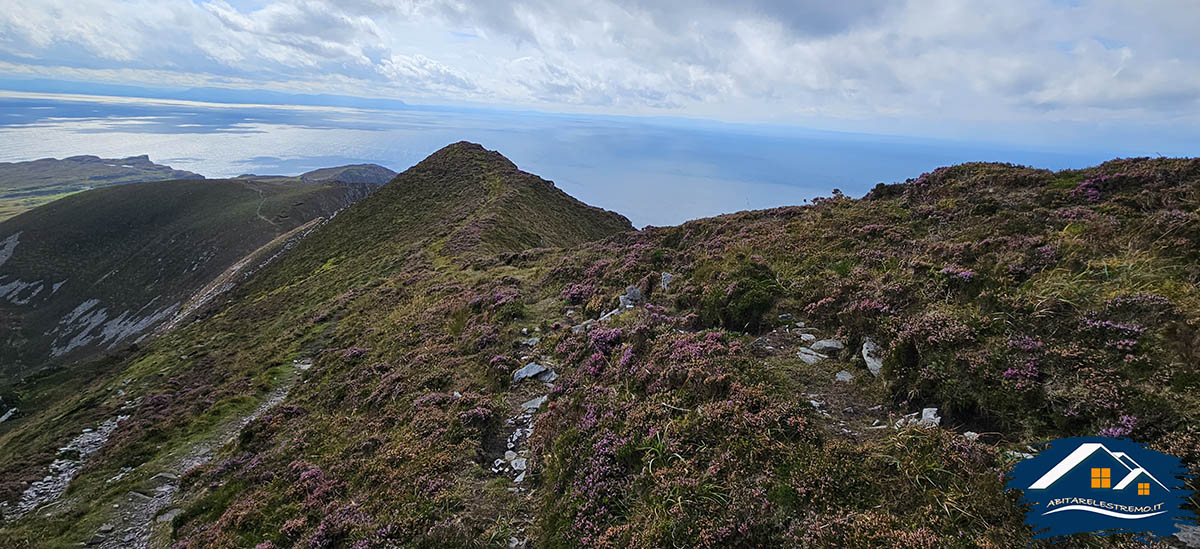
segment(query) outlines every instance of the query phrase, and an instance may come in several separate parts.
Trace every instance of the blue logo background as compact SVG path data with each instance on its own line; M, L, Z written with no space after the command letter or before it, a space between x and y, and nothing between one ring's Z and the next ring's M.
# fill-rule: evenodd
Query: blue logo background
M1025 522L1033 528L1035 540L1081 533L1109 534L1143 532L1162 537L1173 536L1179 523L1195 523L1195 516L1181 508L1191 493L1183 485L1189 474L1179 458L1152 450L1131 440L1102 437L1077 437L1056 440L1043 444L1035 457L1023 460L1015 466L1006 483L1007 488L1022 490L1021 503L1029 505Z

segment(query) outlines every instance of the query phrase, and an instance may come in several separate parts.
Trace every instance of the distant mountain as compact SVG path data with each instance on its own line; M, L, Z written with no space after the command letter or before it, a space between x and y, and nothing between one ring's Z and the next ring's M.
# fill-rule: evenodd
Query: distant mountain
M116 159L108 159L85 155L61 159L48 158L24 162L0 163L0 221L71 193L96 188L136 182L182 179L204 179L201 175L154 163L145 155Z
M355 164L336 167L318 169L295 176L266 175L246 174L240 175L235 179L246 180L283 182L292 181L307 183L330 182L334 181L364 183L379 185L387 183L398 174L394 171L376 164Z
M356 164L330 168L317 169L300 175L300 180L307 183L311 183L331 181L362 182L384 185L396 177L397 173L384 167L374 164Z
M197 307L196 293L235 265L248 272L270 257L262 248L273 242L280 247L313 227L313 222L328 217L373 191L377 184L336 181L302 184L294 178L283 181L201 180L132 183L73 194L0 223L0 376L12 376L52 362L58 364L143 339L153 328Z

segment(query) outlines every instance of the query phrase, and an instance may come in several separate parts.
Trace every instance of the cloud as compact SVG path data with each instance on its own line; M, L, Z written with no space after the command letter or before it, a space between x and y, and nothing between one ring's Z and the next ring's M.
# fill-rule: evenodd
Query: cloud
M894 123L912 129L951 122L1143 120L1166 124L1196 124L1200 105L1200 51L1194 47L1194 30L1200 23L1200 4L1187 0L1162 0L1136 4L1107 0L1079 4L1050 0L1018 0L986 6L960 0L831 2L824 0L656 0L517 0L509 3L486 0L259 0L245 4L224 0L137 0L115 3L92 0L48 0L13 4L0 15L0 60L27 72L75 74L144 71L145 78L172 72L175 80L200 80L215 85L256 81L269 88L298 88L446 103L463 102L630 114L678 114L738 121L811 122L858 127L859 121L874 121L876 130Z

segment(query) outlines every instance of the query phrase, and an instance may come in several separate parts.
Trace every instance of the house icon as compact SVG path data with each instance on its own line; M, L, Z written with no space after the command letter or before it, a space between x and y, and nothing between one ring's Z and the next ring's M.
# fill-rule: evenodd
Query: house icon
M1125 494L1135 491L1137 495L1145 496L1171 491L1125 452L1112 452L1102 443L1089 442L1082 444L1029 486L1030 490L1043 490L1061 482L1072 488L1090 489L1094 491L1118 491Z

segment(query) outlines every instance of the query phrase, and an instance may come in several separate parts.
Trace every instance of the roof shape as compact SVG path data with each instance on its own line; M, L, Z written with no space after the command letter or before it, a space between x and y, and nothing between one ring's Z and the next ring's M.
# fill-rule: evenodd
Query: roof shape
M1113 452L1101 443L1083 443L1070 454L1031 485L1028 489L1047 489L1060 478L1068 473L1098 450L1102 450L1119 463L1127 468L1128 472L1121 482L1113 489L1122 489L1130 482L1138 476L1144 474L1165 489L1170 490L1124 452Z

